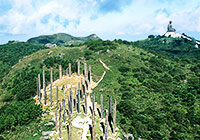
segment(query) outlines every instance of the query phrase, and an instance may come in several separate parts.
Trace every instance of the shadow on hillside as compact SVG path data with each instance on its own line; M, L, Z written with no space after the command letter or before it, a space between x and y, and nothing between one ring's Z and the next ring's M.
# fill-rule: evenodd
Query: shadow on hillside
M92 127L89 123L89 128L91 136L91 140L93 140L92 131Z
M112 132L113 134L113 128L112 123L113 119L111 115L112 114L109 114L108 119L109 124Z
M103 122L100 123L103 130L103 133L105 133L105 127Z
M101 113L98 107L97 109L99 116L100 117L101 117Z

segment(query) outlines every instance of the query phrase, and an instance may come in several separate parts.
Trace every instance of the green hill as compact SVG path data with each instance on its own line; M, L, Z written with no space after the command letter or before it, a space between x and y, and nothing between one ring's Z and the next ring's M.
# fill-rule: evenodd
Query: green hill
M57 33L59 34L48 35L44 35L32 38L31 38L26 42L30 42L36 44L42 44L44 45L50 43L50 44L63 45L73 45L82 44L87 41L92 40L96 40L100 39L97 35L93 34L90 35L86 37L75 37L71 35L64 33Z
M20 61L24 58L33 53L39 50L45 49L46 48L42 45L34 45L30 43L26 42L19 42L11 41L6 44L2 45L0 45L0 77L0 81L2 81L2 79L9 71L12 67L14 65Z
M103 94L105 108L108 108L108 98L117 99L117 123L124 132L132 134L136 138L159 140L166 139L174 140L189 139L200 139L200 107L199 109L200 101L200 81L199 77L200 73L200 58L199 48L194 48L194 43L183 39L163 38L156 38L146 39L142 41L130 42L120 40L108 41L97 40L87 42L77 47L59 47L41 50L28 56L14 66L4 78L1 87L1 94L0 99L4 104L8 101L13 103L18 102L26 102L36 94L36 82L38 73L42 74L42 67L45 66L46 74L46 80L48 85L50 78L50 67L53 67L56 80L58 77L58 67L60 63L65 70L68 66L68 62L72 62L72 70L76 72L76 63L77 59L92 65L92 75L95 81L99 80L105 69L99 61L100 58L110 69L106 74L104 78L101 82L94 90L98 103L100 100L100 95ZM7 139L22 139L26 136L26 139L37 139L42 135L40 131L44 130L43 123L51 120L42 120L36 121L35 116L27 123L14 121L18 117L16 112L10 120L4 118L8 115L3 111L0 116L4 116L0 120L0 133ZM3 109L9 111L11 107L2 106ZM42 129L34 129L37 124ZM39 136L32 136L37 132ZM28 115L24 118L31 118ZM51 130L55 128L47 128ZM28 112L31 109L27 108ZM28 131L24 132L29 127Z

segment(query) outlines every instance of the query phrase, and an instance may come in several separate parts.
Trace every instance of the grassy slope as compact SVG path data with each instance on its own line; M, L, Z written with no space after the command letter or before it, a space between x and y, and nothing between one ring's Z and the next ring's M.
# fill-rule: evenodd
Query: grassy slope
M108 66L109 66L111 70L107 72L103 81L94 90L97 96L97 100L100 101L100 94L103 94L104 98L104 104L108 107L108 95L116 99L119 104L123 99L120 89L123 86L118 82L121 77L123 77L121 72L119 71L119 67L129 65L133 69L141 68L141 67L145 68L150 69L153 64L146 60L156 57L155 55L146 51L145 50L133 47L128 47L122 44L115 50L113 50L108 53L107 52L103 53L97 54L93 52L90 59L86 60L83 58L85 49L86 51L86 45L79 48L71 48L61 47L44 50L35 53L24 59L15 66L9 73L7 78L10 78L15 75L15 71L16 72L23 67L27 67L29 63L30 64L36 67L41 68L42 61L46 58L51 56L55 56L59 54L63 53L65 59L72 59L74 60L81 59L81 61L87 61L90 65L91 63L93 76L95 80L99 79L104 70L104 69L99 62L99 58ZM156 92L142 93L142 90L140 94L135 93L135 97L132 98L131 102L135 102L137 105L137 111L142 112L147 109L148 109L150 105L154 107L159 111L164 106L162 102L163 96L162 94L157 94ZM160 60L167 64L171 65L173 67L180 67L185 74L188 79L192 73L188 65L179 64L174 61L162 58ZM155 76L161 77L165 74L165 70L161 72L155 72ZM119 122L123 117L118 111L117 114L117 122ZM133 78L137 82L135 89L139 88L142 83ZM132 125L127 123L126 121L127 127L123 128L128 130L128 127ZM51 55L47 55L50 51L54 51ZM177 87L173 84L173 88ZM4 78L4 82L7 80ZM151 118L153 123L153 118ZM123 106L126 108L126 105ZM135 133L135 130L132 132ZM140 136L144 134L140 134Z
M2 45L0 45L0 77L0 81L2 81L2 78L8 73L12 66L16 64L21 59L37 51L45 48L44 46L38 45L34 45L30 43L24 42L9 42L9 43Z

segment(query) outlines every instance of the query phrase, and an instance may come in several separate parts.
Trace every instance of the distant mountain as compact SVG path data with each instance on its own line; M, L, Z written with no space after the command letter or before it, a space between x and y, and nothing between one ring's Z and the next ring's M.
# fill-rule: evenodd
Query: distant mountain
M92 40L96 40L100 39L97 35L93 34L90 35L86 37L75 37L71 35L64 33L57 33L59 34L48 35L44 35L32 38L30 38L27 42L33 43L36 44L44 44L42 45L48 44L65 45L73 45L71 44L76 45L81 44L87 41Z

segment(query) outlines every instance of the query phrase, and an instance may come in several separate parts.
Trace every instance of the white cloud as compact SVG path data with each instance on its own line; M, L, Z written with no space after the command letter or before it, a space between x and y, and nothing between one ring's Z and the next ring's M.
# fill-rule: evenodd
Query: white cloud
M159 0L155 1L151 0L147 0L141 1L137 0L135 1L120 12L112 12L104 14L98 12L98 8L100 3L96 0L78 1L80 0L66 0L68 1L60 0L43 1L37 0L9 0L12 5L12 9L8 10L5 15L0 16L0 26L3 25L7 28L0 29L0 33L21 34L25 34L33 36L44 34L51 34L59 32L65 32L73 35L80 36L85 36L95 32L98 36L99 35L105 39L111 39L115 36L133 36L137 35L139 36L151 34L164 34L169 20L173 20L173 25L177 30L179 32L200 32L200 10L195 3L184 1L181 6L177 5L179 2L175 1L170 3L166 3L162 4ZM47 14L51 14L47 24L42 23L41 21ZM157 9L165 9L165 11L156 13ZM63 23L67 20L69 25L65 26L64 27ZM56 16L59 16L59 21L55 20ZM94 15L95 19L91 19ZM109 38L108 35L113 36ZM188 2L190 4L187 6Z

